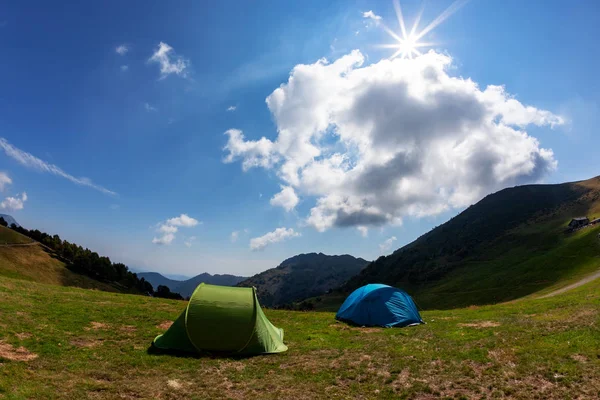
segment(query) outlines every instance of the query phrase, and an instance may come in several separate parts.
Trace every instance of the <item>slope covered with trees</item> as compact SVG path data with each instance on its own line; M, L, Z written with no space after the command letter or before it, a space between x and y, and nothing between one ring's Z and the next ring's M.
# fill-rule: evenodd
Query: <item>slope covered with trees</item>
M86 276L99 282L105 283L120 288L124 291L128 291L146 294L153 294L154 291L152 285L143 278L138 278L136 274L129 271L128 267L122 263L114 263L107 257L101 256L97 253L74 243L63 240L57 235L51 235L37 230L29 230L14 224L10 228L16 232L40 243L53 253L52 255L60 261L71 271Z
M533 293L550 286L577 278L600 268L600 241L597 237L600 225L569 234L564 231L571 218L585 216L592 218L600 216L600 177L585 181L555 185L532 185L510 188L488 196L447 222L388 256L379 258L342 286L338 292L343 294L367 283L382 282L403 288L412 294L423 308L444 308L506 301Z

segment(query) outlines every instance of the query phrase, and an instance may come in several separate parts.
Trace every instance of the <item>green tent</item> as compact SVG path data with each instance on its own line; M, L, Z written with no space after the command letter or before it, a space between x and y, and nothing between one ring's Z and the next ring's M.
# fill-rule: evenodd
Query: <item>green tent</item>
M231 287L211 285L202 283L194 291L186 308L165 333L156 337L153 342L154 346L160 349L192 352L209 351L216 351L248 355L275 353L287 351L287 347L283 342L283 330L274 326L267 318L263 312L256 296L255 288Z

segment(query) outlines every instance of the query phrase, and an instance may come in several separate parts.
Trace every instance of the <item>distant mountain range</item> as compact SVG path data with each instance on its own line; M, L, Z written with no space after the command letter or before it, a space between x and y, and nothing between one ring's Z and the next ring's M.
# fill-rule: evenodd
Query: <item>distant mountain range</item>
M9 227L13 224L17 225L15 226L20 226L16 220L10 215L6 214L0 214L0 217L4 218L4 220L8 223L8 227Z
M168 287L173 292L179 293L184 297L190 296L199 284L203 282L209 284L225 286L234 286L248 278L237 276L224 274L224 275L217 274L213 275L207 273L203 273L187 280L181 281L167 278L160 273L152 272L137 273L138 278L142 278L151 283L155 290L161 285Z
M338 287L357 274L369 263L365 260L348 255L331 256L320 253L311 253L298 255L285 260L278 267L267 270L239 283L238 286L249 287L253 286L257 288L257 294L260 301L264 306L275 307L281 306L310 297L327 293L331 289Z

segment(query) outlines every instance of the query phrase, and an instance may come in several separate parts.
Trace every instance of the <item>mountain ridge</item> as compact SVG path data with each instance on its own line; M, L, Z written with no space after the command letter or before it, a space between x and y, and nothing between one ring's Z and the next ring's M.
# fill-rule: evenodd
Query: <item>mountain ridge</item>
M324 294L343 283L348 279L356 274L369 263L366 259L354 257L348 254L340 255L328 255L321 253L304 253L289 258L280 263L277 267L272 268L255 275L240 283L236 286L249 287L256 286L258 299L264 306L273 307L280 307L308 297Z
M245 277L237 276L229 274L215 274L203 273L183 281L176 280L168 278L157 272L141 272L136 274L137 276L144 279L152 284L155 289L160 285L166 286L173 292L181 294L184 298L190 296L198 285L203 282L209 284L225 286L234 286L238 283L248 278Z
M9 227L10 228L12 224L14 224L18 227L20 227L20 224L16 221L14 217L8 214L4 214L0 213L0 217L5 219L4 220L7 222L7 227Z
M500 302L527 295L552 285L566 277L600 268L600 241L593 235L600 227L592 227L587 231L566 235L565 230L571 218L583 216L597 217L600 213L600 176L588 180L552 185L527 185L504 189L488 196L451 219L389 255L380 257L335 291L339 293L347 293L367 283L380 282L400 287L408 291L426 308L446 308Z

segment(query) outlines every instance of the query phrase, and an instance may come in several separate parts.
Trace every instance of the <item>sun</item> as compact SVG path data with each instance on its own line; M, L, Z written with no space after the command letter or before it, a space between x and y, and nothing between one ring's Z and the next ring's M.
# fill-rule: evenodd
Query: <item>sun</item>
M411 59L415 56L419 56L423 54L419 50L419 48L432 46L434 44L430 43L419 42L415 36L410 36L396 43L391 45L385 46L391 48L396 49L396 52L389 58L393 59L399 56L402 58L407 58Z
M400 28L399 34L393 31L380 21L381 27L397 42L390 44L386 44L379 46L385 48L390 48L396 50L389 59L394 59L398 57L405 59L410 59L422 55L421 49L427 47L431 47L435 45L434 43L420 41L424 36L429 33L470 0L458 0L451 4L448 8L421 31L417 32L418 27L423 11L423 6L420 10L410 31L411 32L407 32L406 26L400 5L399 0L394 0L394 6Z

